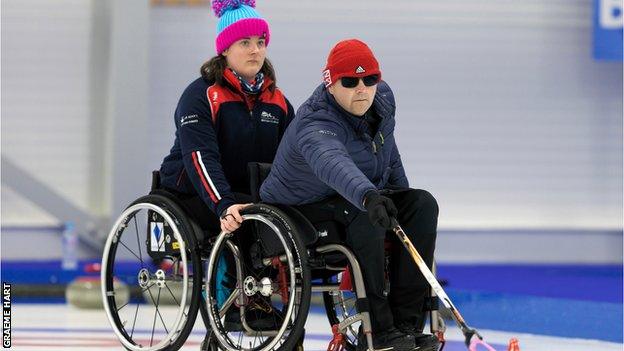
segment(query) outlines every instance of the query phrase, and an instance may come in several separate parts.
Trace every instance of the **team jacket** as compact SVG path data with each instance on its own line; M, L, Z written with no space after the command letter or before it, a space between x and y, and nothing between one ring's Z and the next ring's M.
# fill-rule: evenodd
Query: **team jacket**
M371 137L366 119L349 114L341 108L323 85L319 86L312 95L299 109L295 118L288 129L280 145L269 175L261 187L260 196L264 202L297 205L316 202L338 193L362 210L364 196L367 191L393 186L405 188L409 186L393 134L395 123L395 103L393 93L387 84L382 81L378 85L373 104L375 111L381 119L377 133Z
M232 192L250 193L247 166L248 162L272 162L281 139L286 128L294 116L293 108L278 88L273 93L267 88L272 82L266 76L262 91L256 95L248 95L243 92L237 79L230 70L224 70L225 85L218 85L200 78L191 83L182 94L175 112L176 131L174 144L169 155L164 158L160 169L162 186L184 193L197 193L218 216L235 202Z

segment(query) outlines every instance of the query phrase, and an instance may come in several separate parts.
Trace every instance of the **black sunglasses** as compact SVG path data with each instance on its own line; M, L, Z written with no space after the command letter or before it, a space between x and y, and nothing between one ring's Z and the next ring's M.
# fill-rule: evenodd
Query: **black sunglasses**
M348 88L352 88L356 87L359 83L360 78L358 77L342 77L341 79L341 83L343 87ZM378 83L380 79L380 77L378 74L375 74L371 75L365 76L361 78L365 86L369 87L374 85Z

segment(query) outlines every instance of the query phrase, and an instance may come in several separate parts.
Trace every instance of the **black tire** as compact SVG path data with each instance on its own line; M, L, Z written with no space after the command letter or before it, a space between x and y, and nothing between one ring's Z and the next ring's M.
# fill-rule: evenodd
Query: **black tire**
M193 228L186 215L174 201L163 196L151 194L137 199L119 217L109 235L104 251L102 263L102 289L104 305L110 324L123 345L127 350L174 351L182 347L194 326L201 299L202 276L203 271ZM119 308L112 287L114 280L121 280L142 293ZM146 332L135 331L139 317L151 316L151 309L154 309L149 346L145 335L136 336ZM167 307L161 304L161 296L169 298L173 307ZM133 261L129 266L121 253L117 259L118 249ZM153 240L158 240L158 247L147 248L149 243L155 244ZM152 232L157 232L157 239L151 239ZM141 300L141 295L147 296L145 305ZM149 323L146 334L150 334Z
M279 265L283 271L283 278L278 277L278 270L273 264L267 264L261 267L242 258L237 261L241 264L240 271L237 266L237 288L228 293L237 299L246 299L263 298L259 291L247 289L247 283L244 287L240 278L251 279L256 282L266 279L271 282L270 287L271 307L283 316L279 326L272 331L273 335L259 331L249 333L228 331L222 322L219 312L217 293L219 288L210 276L215 262L236 233L232 234L222 234L217 237L212 249L207 270L208 311L211 327L219 342L219 347L225 350L274 350L291 351L296 349L302 335L309 310L311 295L311 277L307 252L298 229L290 219L280 210L275 207L263 204L257 204L246 208L241 213L245 219L269 228L273 225L279 233L272 231L263 235L275 235L276 241L286 245L285 253L264 254L267 240L260 237L258 241L263 250L256 259L255 263L267 260L274 262L280 255L287 262L283 265ZM297 293L293 294L292 286ZM233 304L225 308L232 308Z

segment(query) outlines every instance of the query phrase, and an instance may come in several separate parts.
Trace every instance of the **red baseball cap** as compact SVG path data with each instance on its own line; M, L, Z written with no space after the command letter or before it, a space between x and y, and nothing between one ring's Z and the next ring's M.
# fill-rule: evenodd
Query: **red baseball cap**
M323 72L323 80L327 88L343 77L362 77L377 74L381 77L381 73L378 62L367 44L357 39L347 39L339 42L333 47L328 56L326 66Z

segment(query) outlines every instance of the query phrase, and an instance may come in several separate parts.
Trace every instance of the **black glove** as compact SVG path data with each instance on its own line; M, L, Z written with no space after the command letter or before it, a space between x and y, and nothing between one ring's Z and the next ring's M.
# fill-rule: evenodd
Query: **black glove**
M398 211L392 201L392 200L387 197L381 195L375 191L369 191L365 196L364 205L368 213L369 219L373 225L389 230L393 229L391 218L397 215Z

